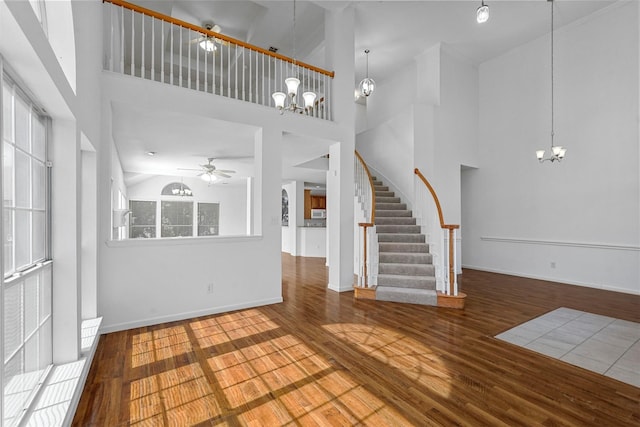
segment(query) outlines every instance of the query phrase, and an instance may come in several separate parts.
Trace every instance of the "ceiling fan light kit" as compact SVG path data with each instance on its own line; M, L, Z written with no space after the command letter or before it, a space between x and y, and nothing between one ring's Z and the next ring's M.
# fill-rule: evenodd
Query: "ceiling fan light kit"
M215 39L209 35L205 35L198 43L200 47L207 52L214 52L218 49L215 44ZM205 23L204 28L208 31L218 33L221 31L221 27L218 25L214 25L211 23Z

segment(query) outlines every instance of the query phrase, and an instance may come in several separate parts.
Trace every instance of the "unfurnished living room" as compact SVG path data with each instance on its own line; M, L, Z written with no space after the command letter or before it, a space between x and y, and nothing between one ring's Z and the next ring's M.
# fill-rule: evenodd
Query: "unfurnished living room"
M356 425L379 426L524 425L637 426L640 422L640 4L635 0L442 0L408 1L0 0L0 104L3 281L0 287L0 352L3 356L0 426L231 426Z

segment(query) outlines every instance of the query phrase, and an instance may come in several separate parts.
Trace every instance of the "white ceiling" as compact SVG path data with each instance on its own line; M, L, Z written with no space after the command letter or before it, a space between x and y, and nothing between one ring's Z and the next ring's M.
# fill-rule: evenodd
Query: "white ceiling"
M324 68L324 10L355 7L355 45L356 83L365 75L365 48L370 49L369 74L379 83L389 78L396 70L433 45L442 43L472 63L479 64L550 32L550 3L545 0L487 0L491 14L490 21L481 25L475 21L475 12L481 0L401 1L300 1L296 2L296 58ZM201 117L191 117L168 112L143 111L127 105L113 104L114 137L124 170L130 182L147 174L186 175L177 168L195 168L209 157L220 158L215 164L218 168L237 170L237 178L253 174L253 161L245 156L253 156L255 127ZM279 53L293 57L292 29L293 1L133 0L137 4L198 25L209 20L220 26L221 32L264 48L277 47ZM299 137L287 134L284 139L283 160L283 180L302 180L312 182L325 182L325 171L317 168L327 161L317 160L328 151L328 141L301 141ZM612 4L615 0L554 0L556 30ZM151 157L144 155L148 151L157 151L158 155ZM294 166L310 161L304 168Z

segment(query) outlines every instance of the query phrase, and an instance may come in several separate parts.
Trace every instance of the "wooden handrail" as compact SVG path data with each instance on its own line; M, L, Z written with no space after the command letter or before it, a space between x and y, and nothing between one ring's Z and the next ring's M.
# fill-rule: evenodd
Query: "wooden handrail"
M421 180L429 190L435 202L438 213L440 225L442 229L448 229L448 254L449 286L450 295L454 295L455 281L455 269L453 264L454 252L454 230L460 227L458 224L445 224L444 221L441 206L437 195L434 189L418 168L414 168L414 172Z
M372 177L370 172L366 164L360 154L355 149L355 155L362 165L364 169L367 174L372 194L372 206L369 223L372 225L375 223L375 209L376 199L375 190Z
M214 32L179 19L127 2L123 0L103 0L103 2L111 3L164 21L176 25L192 30L213 38L218 39L273 57L311 70L330 77L334 79L335 72L322 69L309 64L304 63L280 54L270 51L223 34Z

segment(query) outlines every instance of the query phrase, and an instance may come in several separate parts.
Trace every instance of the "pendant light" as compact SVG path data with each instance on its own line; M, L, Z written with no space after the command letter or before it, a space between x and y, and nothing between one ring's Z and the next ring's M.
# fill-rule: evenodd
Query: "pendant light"
M369 77L368 68L368 55L371 51L367 48L364 52L366 55L366 77L360 82L359 86L360 92L363 96L367 97L371 95L375 89L375 81Z
M548 160L552 163L556 161L560 162L565 156L567 149L561 146L554 145L554 9L553 0L548 0L551 5L551 150L550 157L544 159L545 150L536 150L536 156L540 163Z
M482 3L480 7L478 7L476 14L476 18L478 23L484 23L488 21L490 16L489 13L489 8L486 4L485 6L484 0L482 0Z
M314 92L308 91L303 93L304 108L297 105L297 96L300 80L295 75L297 75L298 67L296 59L295 41L296 25L296 1L293 0L293 27L292 31L293 53L293 64L292 68L294 75L295 76L285 79L285 84L287 88L287 95L283 92L274 92L272 95L272 99L274 100L275 106L282 115L285 110L293 112L301 112L303 111L309 114L314 106L316 95ZM286 99L289 99L289 105L285 105Z

